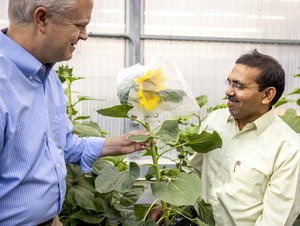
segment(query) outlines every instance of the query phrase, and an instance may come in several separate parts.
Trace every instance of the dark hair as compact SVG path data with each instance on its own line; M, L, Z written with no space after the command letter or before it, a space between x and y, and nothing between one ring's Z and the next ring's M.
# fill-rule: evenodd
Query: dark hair
M276 91L276 94L271 103L271 105L273 105L278 101L282 94L284 90L285 84L285 73L282 67L277 60L270 56L259 53L255 48L251 53L242 55L236 60L236 64L241 64L246 65L250 67L257 68L261 70L261 74L257 77L256 81L259 86L259 91L261 91L266 88L269 87L275 87Z

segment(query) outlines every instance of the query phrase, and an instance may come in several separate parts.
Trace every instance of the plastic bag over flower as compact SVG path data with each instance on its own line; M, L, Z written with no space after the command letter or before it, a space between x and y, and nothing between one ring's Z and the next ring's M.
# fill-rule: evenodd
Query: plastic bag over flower
M118 73L117 78L117 92L120 102L134 107L131 113L136 116L143 118L151 116L155 116L159 118L164 118L165 115L174 116L188 115L199 111L199 107L189 87L177 65L170 58L159 56L146 65L137 64L130 67L121 69Z

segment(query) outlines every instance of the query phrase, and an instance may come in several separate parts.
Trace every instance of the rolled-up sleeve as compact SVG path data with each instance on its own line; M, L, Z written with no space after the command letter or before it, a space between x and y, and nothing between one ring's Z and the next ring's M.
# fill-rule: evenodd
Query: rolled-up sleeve
M64 150L64 154L66 162L69 163L74 163L78 164L81 168L82 173L87 173L91 171L92 169L93 164L99 157L101 153L104 144L105 138L95 137L81 138L76 135L72 133L72 127L73 127L70 121L69 122L67 128L66 141L66 145Z

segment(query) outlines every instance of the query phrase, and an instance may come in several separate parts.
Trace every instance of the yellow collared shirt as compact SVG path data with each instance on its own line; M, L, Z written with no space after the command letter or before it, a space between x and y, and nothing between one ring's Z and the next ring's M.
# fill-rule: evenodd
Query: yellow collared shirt
M230 114L227 108L212 112L202 124L202 129L210 132L217 131L221 137L223 143L221 148L212 151L206 154L196 154L191 161L191 164L196 170L201 171L202 185L202 198L213 206L213 210L216 226L285 226L292 225L300 211L300 136L296 133L271 110L252 123L247 124L240 132L236 122Z

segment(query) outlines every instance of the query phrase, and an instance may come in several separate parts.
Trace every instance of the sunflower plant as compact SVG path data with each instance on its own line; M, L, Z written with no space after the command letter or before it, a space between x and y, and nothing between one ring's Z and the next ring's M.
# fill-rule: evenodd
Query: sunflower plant
M220 147L222 143L220 136L216 132L210 133L204 131L199 133L201 124L200 109L206 102L205 97L194 98L175 64L168 59L161 59L161 58L146 66L138 65L122 71L122 81L118 81L118 94L121 104L108 108L96 110L98 113L104 116L119 118L127 118L139 124L150 133L148 136L131 136L130 139L139 142L149 142L150 146L144 152L143 156L151 156L152 161L148 166L148 171L146 174L145 179L150 185L152 193L156 200L148 205L140 205L136 204L134 208L135 218L128 218L123 225L143 225L147 226L159 224L170 225L174 225L178 219L184 219L189 222L189 225L213 225L214 223L210 205L203 202L200 197L201 191L201 182L200 178L189 166L188 158L196 152L200 152L204 153ZM152 209L158 205L161 206L162 215L156 222L149 217ZM161 166L160 161L163 158L167 158L173 163L174 167ZM167 157L167 153L176 150L177 156L173 158Z

